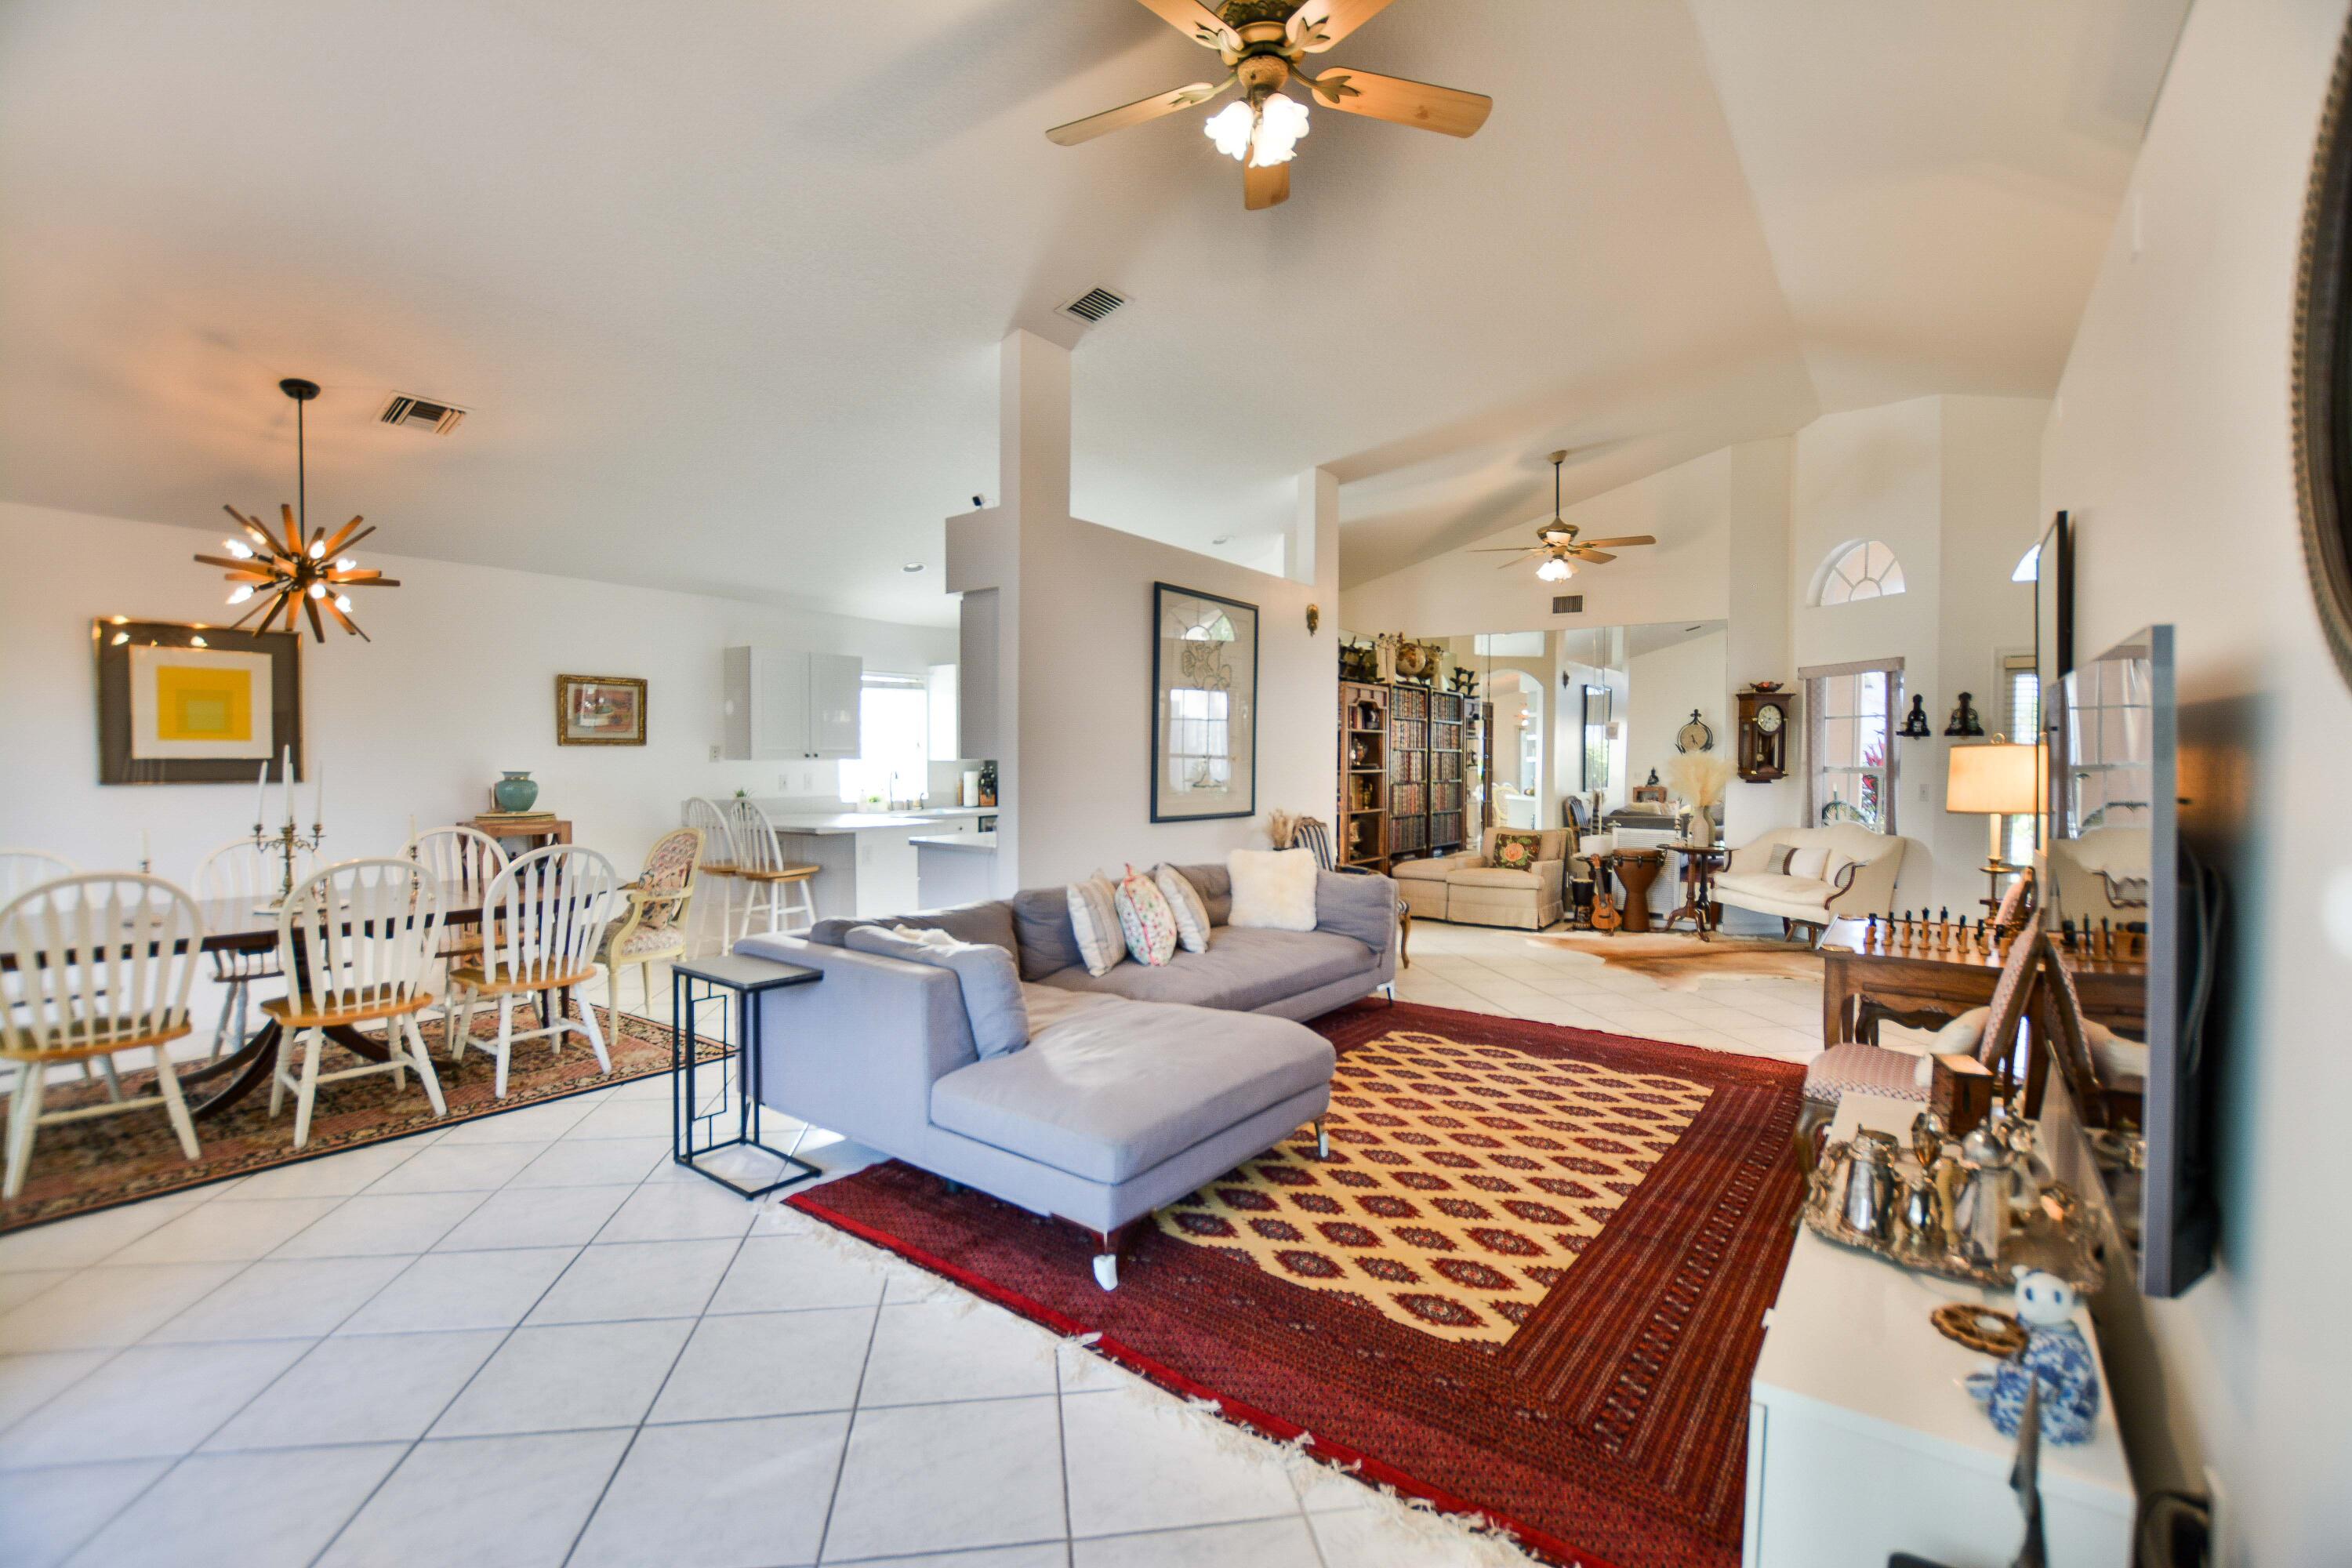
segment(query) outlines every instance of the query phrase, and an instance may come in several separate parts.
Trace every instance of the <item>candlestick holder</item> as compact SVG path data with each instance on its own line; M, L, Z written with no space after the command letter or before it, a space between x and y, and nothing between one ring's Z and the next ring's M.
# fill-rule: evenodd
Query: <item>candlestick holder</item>
M315 819L308 836L301 834L294 817L289 814L281 829L274 834L267 833L263 824L256 822L253 837L257 847L265 853L276 852L281 861L281 881L275 898L257 911L268 916L282 913L294 889L294 867L298 853L315 854L323 843L323 825Z

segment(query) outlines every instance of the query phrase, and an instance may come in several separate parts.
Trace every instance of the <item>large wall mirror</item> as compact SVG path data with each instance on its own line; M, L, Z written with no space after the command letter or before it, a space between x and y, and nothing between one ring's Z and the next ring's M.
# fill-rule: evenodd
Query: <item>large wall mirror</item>
M2321 619L2341 672L2352 682L2352 125L2347 124L2347 82L2352 82L2352 31L2348 31L2338 57L2321 130L2308 199L2299 292L2294 395L2301 508L2306 562Z

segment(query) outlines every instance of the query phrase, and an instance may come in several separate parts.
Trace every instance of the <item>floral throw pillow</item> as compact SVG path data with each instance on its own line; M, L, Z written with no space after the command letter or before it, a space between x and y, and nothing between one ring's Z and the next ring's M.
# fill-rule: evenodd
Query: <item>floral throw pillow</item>
M1115 905L1127 952L1138 962L1152 966L1165 965L1171 960L1178 944L1177 921L1165 896L1149 875L1136 870L1130 864L1115 888Z
M1492 865L1498 869L1531 870L1537 862L1541 836L1532 833L1498 832L1491 835L1490 852Z

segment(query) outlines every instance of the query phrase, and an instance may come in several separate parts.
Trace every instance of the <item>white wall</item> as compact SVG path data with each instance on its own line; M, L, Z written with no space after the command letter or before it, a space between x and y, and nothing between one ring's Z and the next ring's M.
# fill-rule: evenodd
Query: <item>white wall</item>
M1627 672L1627 784L1643 784L1654 768L1672 788L1665 771L1676 754L1675 737L1696 709L1715 735L1717 752L1735 741L1727 711L1726 634L1718 630L1629 658Z
M1301 475L1297 520L1284 555L1307 580L1274 575L1069 516L1069 352L1017 330L1000 349L1000 505L948 522L949 588L959 593L996 589L999 615L991 633L998 668L1000 778L1005 788L994 867L997 892L1061 883L1129 863L1222 860L1230 848L1266 843L1264 816L1276 808L1329 818L1337 804L1337 488L1327 473ZM1254 604L1259 609L1256 810L1251 817L1154 824L1150 819L1152 602L1157 581ZM1310 603L1322 610L1319 631L1308 632L1305 614Z
M1923 694L1936 735L1927 741L1897 741L1897 831L1910 842L1895 896L1896 906L1979 912L1988 821L1943 810L1948 748L1941 731L1960 690L1970 691L1981 710L1990 709L1997 652L2032 646L2032 589L2009 581L2015 563L2041 531L2041 509L2035 493L2045 401L1939 395L1823 416L1795 437L1790 531L1792 659L1797 668L1894 657L1903 659L1906 694ZM1813 603L1824 568L1846 545L1873 538L1892 546L1905 572L1905 594L1832 606ZM1791 803L1802 811L1801 780Z
M2223 1479L2227 1565L2340 1563L2352 1539L2352 1424L2344 1399L2352 1379L2342 1305L2352 1294L2340 1200L2352 1177L2342 1121L2352 1089L2343 1003L2352 985L2342 910L2352 898L2352 838L2341 784L2352 768L2352 699L2324 647L2302 568L2290 422L2291 326L2305 185L2327 75L2347 16L2342 0L2204 0L2190 13L2047 426L2041 503L2079 520L2079 649L2090 655L2153 621L2175 625L2185 738L2183 833L2231 877L2237 970L2221 1054L2221 1266L2182 1299L2137 1313L2126 1291L2102 1313L2119 1413L2142 1484L2197 1484L2206 1463Z
M527 768L541 783L541 805L573 821L575 841L604 850L630 876L688 795L777 794L786 764L710 762L721 728L721 648L741 643L857 653L873 668L914 674L955 657L954 631L787 612L744 603L378 553L362 552L404 585L373 594L354 610L373 642L331 630L324 646L305 639L302 655L308 758L326 770L328 853L332 858L397 851L411 816L427 826L482 811L500 771ZM182 622L226 620L217 573L189 559L217 541L193 529L0 504L0 843L47 847L92 868L133 864L141 829L149 831L158 874L187 879L204 852L250 829L253 784L98 785L91 617L105 616ZM560 672L632 676L647 679L648 741L644 747L559 747L554 741L553 679Z
M1794 439L1780 437L1735 446L1728 451L1728 608L1726 633L1727 725L1717 731L1737 765L1736 692L1761 679L1795 686L1791 622L1796 605L1791 592L1790 532ZM1749 843L1768 828L1796 823L1802 811L1803 784L1798 775L1765 783L1747 783L1735 776L1725 799L1725 841L1734 845Z

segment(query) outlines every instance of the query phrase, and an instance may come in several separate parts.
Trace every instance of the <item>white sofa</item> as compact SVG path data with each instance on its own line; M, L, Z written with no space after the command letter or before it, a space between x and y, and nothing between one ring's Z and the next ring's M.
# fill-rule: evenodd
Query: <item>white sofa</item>
M1732 852L1726 868L1714 879L1714 897L1719 903L1777 917L1784 921L1784 932L1798 924L1822 929L1832 919L1892 914L1895 889L1908 840L1853 824L1836 824L1823 826L1776 828ZM1791 874L1787 868L1794 858L1800 873L1812 869L1802 862L1814 853L1825 855L1820 875Z

